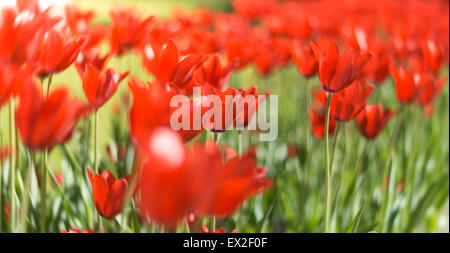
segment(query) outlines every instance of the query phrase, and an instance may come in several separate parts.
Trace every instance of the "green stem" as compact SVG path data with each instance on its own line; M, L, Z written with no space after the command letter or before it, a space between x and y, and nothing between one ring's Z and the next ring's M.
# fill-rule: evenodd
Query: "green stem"
M186 233L190 233L189 223L186 217L185 220L185 229Z
M211 219L211 232L214 232L216 228L216 220L215 216L212 216Z
M3 226L4 208L3 185L3 161L4 159L0 150L0 233L3 232ZM2 120L1 109L0 110L0 149L1 149L3 141L3 136L2 127L2 123L1 125Z
M397 116L396 124L395 124L394 128L387 151L387 157L384 165L383 172L383 179L382 177L384 195L383 197L383 201L381 218L380 222L381 226L381 231L384 232L386 227L385 228L386 223L387 215L389 208L390 199L389 188L388 186L384 187L384 181L391 173L391 166L389 166L391 157L390 155L398 135L399 130L401 123L401 118L402 120L401 114L400 114L403 108L401 108L399 112L400 115Z
M310 94L310 87L309 80L310 79L306 78L305 85L306 85L305 94L305 112L304 110L305 116L305 128L304 126L305 132L305 145L307 153L306 158L307 159L309 160L309 154L311 138L310 137L309 120L308 113L308 109L310 101L309 102Z
M46 190L47 184L48 164L48 150L47 147L44 151L43 156L41 175L41 191L40 189L41 197L41 233L45 233L46 231L46 216L47 212L46 208L47 196L47 188Z
M14 160L12 157L13 148L14 144L14 101L11 100L10 104L9 105L9 143L10 141L9 147L10 153L11 155L9 160L10 178L9 182L10 190L10 231L12 232L16 232L16 226L15 228L16 220L16 191L15 186L16 172Z
M238 156L240 157L243 153L243 131L238 130ZM237 221L236 225L236 229L238 232L242 232L241 230L242 226L241 225L242 221L243 205L242 205L239 207Z
M21 201L20 208L22 214L20 218L20 228L19 232L24 233L26 232L26 220L28 212L29 206L29 195L31 179L32 173L34 169L34 153L30 152L28 165L28 169L25 180L24 186L23 188Z
M329 135L329 125L330 111L331 105L332 93L329 93L328 96L325 123L324 135L325 143L324 147L325 165L326 163L325 180L326 185L325 194L325 217L324 224L325 232L328 233L330 232L329 221L330 214L331 192L331 171L329 155L328 141Z
M94 168L93 168L95 173L97 174L98 172L98 108L95 112L94 117Z

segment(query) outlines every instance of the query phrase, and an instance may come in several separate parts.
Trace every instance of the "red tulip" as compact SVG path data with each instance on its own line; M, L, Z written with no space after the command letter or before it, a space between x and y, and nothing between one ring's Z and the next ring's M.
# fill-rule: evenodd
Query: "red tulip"
M101 76L99 70L94 67L93 65L88 63L85 71L82 77L83 81L83 89L86 96L89 102L93 107L97 109L104 105L115 93L117 90L119 83L128 75L129 71L121 74L114 73L114 69L107 69Z
M206 177L202 183L208 182L208 186L204 186L203 199L200 200L194 209L200 214L207 215L211 215L219 217L226 217L232 213L247 199L262 192L267 189L272 185L272 181L264 176L268 168L255 166L254 159L247 155L240 158L234 158L223 164L217 163L215 168L214 163L205 163L206 168L210 168L210 171L207 170L203 172ZM215 155L215 151L211 156Z
M68 31L64 31L50 30L46 35L41 46L39 53L39 71L38 76L43 77L60 72L68 68L77 58L82 48L83 44L86 40L86 37L79 37L72 40L70 39L70 35Z
M168 40L161 48L158 48L156 43L152 49L154 53L154 64L149 66L154 68L152 69L147 69L151 72L155 74L156 80L162 83L168 83L182 89L186 84L190 82L194 75L194 71L208 58L203 53L199 53L183 56L179 54L178 48L172 40ZM192 91L186 90L187 94L192 94Z
M124 204L125 199L128 186L128 181L124 178L120 179L116 179L114 175L110 171L104 170L100 175L96 174L92 174L90 170L87 167L87 171L92 188L94 204L99 214L106 219L112 219L121 212Z
M74 226L74 227L71 228L67 231L63 229L62 228L61 233L94 233L94 229L92 229L92 228L81 231L80 229Z
M445 81L442 79L438 80L435 85L434 77L431 74L419 71L414 72L413 70L407 69L401 66L397 68L391 66L390 70L394 79L397 98L400 102L404 104L408 104L416 102L423 104L429 103L440 91Z
M293 59L297 68L301 75L307 78L311 78L312 77L317 73L318 63L311 47L309 46L304 46L298 41L294 41L291 46L290 51Z
M323 52L314 42L310 42L311 46L319 62L319 76L322 86L325 91L333 93L341 91L353 83L356 79L364 66L365 66L370 59L372 55L371 53L364 53L360 55L350 48L344 51L342 55L339 54L339 50L337 46L333 41L329 43L327 51Z
M258 1L260 0L233 0L232 4L235 10L241 15L247 18L256 18L261 16L278 7L276 1L272 0Z
M69 5L65 7L65 21L73 34L78 34L76 35L84 34L89 28L95 16L94 12L92 11L83 12L75 6L73 5Z
M316 139L323 139L325 131L326 109L328 97L328 93L321 89L319 90L313 90L313 105L309 108L308 112L310 119L311 123L311 127L313 135ZM330 112L329 125L329 134L334 133L336 129L337 123L331 115Z
M421 92L419 96L417 98L417 103L425 106L426 105L431 104L436 97L441 93L443 87L446 82L446 78L440 78L436 80L433 74L429 73L421 72L423 73L416 73L414 77L414 80L417 85L417 87L420 87Z
M110 14L112 20L111 29L111 36L110 41L111 47L111 51L116 54L120 55L131 49L140 45L146 38L150 32L151 26L154 20L153 15L143 20L141 20L139 16L132 11L128 10L114 9L116 10L111 11Z
M38 88L34 85L29 85L26 91L22 92L20 96L20 103L16 113L16 121L19 133L23 142L28 148L33 150L46 148L50 149L57 144L67 141L70 137L74 129L76 122L90 110L89 106L83 104L80 100L69 97L69 91L65 88L58 88L53 90L45 99Z
M416 86L414 79L414 75L412 71L407 69L403 67L399 67L398 70L394 67L391 67L390 70L394 80L395 84L397 99L404 104L411 103L418 97L420 90Z
M35 17L28 19L21 17L20 13L13 9L6 8L1 10L0 21L0 41L2 41L2 45L0 48L0 63L7 63L16 65L20 65L27 62L35 61L43 36L47 29L59 21L59 18L50 18L47 9L47 11L31 14Z
M391 118L395 114L390 110L384 109L382 105L366 105L364 109L360 112L356 118L356 124L361 134L367 138L372 139L376 138L379 134L385 127Z
M366 103L366 99L370 96L372 92L374 87L369 85L365 85L358 80L351 85L345 89L333 95L331 103L331 114L334 119L338 121L347 121L351 120L357 116L359 112L363 109Z
M104 55L100 55L101 47L101 43L107 35L107 27L100 24L86 30L82 35L87 37L87 40L86 40L79 56L76 61L76 67L79 74L83 73L87 64L90 63L95 66L99 70L103 70L105 65L107 61L114 53L110 52Z
M431 38L427 38L422 44L422 48L421 46L423 58L423 64L425 69L435 74L438 74L442 67L445 62L445 53L440 44L435 40Z
M205 61L203 65L199 67L195 73L193 80L199 83L207 83L211 85L220 89L224 88L229 81L233 70L237 64L237 61L233 61L226 66L222 66L221 60L219 54L213 54L209 59Z
M222 155L215 143L209 142L202 144L197 144L190 148L185 148L179 135L167 128L157 128L148 139L148 145L141 151L140 164L142 168L140 206L143 216L149 218L154 222L160 223L173 227L192 210L199 215L213 215L221 217L228 215L232 212L246 199L266 189L271 185L271 181L264 176L266 170L256 167L253 160L247 157L239 158L234 158L223 164Z
M0 67L0 108L9 101L10 98L17 95L25 89L27 89L23 87L32 82L32 78L31 74L33 71L33 69L29 67L18 67L14 65L5 65Z
M131 134L134 140L137 144L141 144L141 140L146 139L156 127L163 126L169 126L171 117L173 112L179 109L179 107L170 107L170 102L173 96L181 94L181 93L172 86L163 84L159 82L149 83L146 85L135 78L130 78L128 84L133 96L133 105L130 114L130 120ZM189 101L190 107L185 109L190 111L190 130L186 130L180 129L179 132L185 141L188 141L200 134L203 130L201 122L203 114L206 109L200 109L202 113L199 118L194 118L193 112L196 107L201 106L202 97ZM194 122L200 122L200 129L194 129Z

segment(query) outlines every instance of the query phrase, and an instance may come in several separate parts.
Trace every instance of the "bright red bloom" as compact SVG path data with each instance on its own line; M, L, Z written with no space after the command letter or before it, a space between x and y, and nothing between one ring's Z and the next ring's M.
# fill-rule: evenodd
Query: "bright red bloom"
M423 59L423 63L426 70L430 71L435 74L438 74L442 67L445 62L445 51L439 43L435 40L431 38L428 38L423 42L421 47L422 51Z
M150 137L146 148L139 153L145 155L140 158L142 168L140 206L143 216L149 218L154 222L161 223L173 228L186 215L192 211L200 215L213 215L222 217L230 214L246 199L268 188L272 181L264 177L265 169L256 167L253 160L245 156L241 158L234 158L223 164L222 155L215 143L209 142L202 144L197 144L190 148L185 148L182 139L174 132L167 128L157 128Z
M204 233L226 233L226 230L225 229L221 227L222 228L218 228L213 232L209 232L209 230L207 226L206 225L202 225L201 231L199 232ZM230 233L236 233L236 229L235 229Z
M369 78L378 85L382 84L389 74L389 67L391 60L391 55L389 51L387 46L380 41L373 39L371 42L370 49L373 53L373 57L371 59L364 68L364 73L366 73Z
M130 122L131 134L136 144L141 144L141 141L146 139L156 127L163 126L169 126L172 113L178 109L178 107L171 107L170 102L173 96L180 95L180 92L172 86L163 84L159 82L149 83L145 84L135 78L130 78L128 84L133 96L133 103L130 114ZM202 97L194 99L190 100L189 99L190 107L185 109L190 111L190 130L186 130L180 129L179 132L185 141L188 141L200 134L204 130L201 126L202 114L197 116L201 118L194 118L193 112L199 105L201 108ZM199 122L200 128L195 130L194 126L195 122ZM206 110L200 109L202 113Z
M366 103L366 99L370 96L372 92L374 87L369 85L366 85L358 80L351 85L345 89L333 95L331 103L331 114L334 119L338 121L347 121L351 120L357 116L359 112L363 109Z
M87 38L81 51L76 61L76 68L79 73L83 73L87 63L91 63L93 65L99 70L103 70L107 60L114 54L110 52L102 56L100 52L101 50L101 42L106 38L107 34L107 27L103 25L99 24L83 32L82 36L86 36Z
M220 118L220 122L213 117L209 110L210 108L202 108L202 112L209 115L209 122L205 122L207 129L214 132L223 132L233 125L237 128L242 129L248 126L249 123L254 116L260 104L271 94L272 90L270 90L264 94L258 94L258 88L255 86L251 86L246 90L229 88L224 91L209 85L202 85L202 96L205 96L203 103L207 104L215 102L214 99L210 99L209 95L213 95L220 99L221 106L218 108L212 107L212 110L217 109L221 111L214 111L215 115Z
M220 163L205 163L206 167L203 176L206 176L201 183L204 184L208 182L209 186L204 186L203 199L200 200L194 209L200 214L207 215L212 215L218 217L226 217L232 213L248 198L258 194L267 189L272 185L272 181L264 176L268 168L255 166L254 159L247 155L237 158L232 158L224 164ZM210 147L196 147L200 150L203 148L204 152L209 152L210 160L216 156L217 151L212 152Z
M93 11L90 11L84 12L77 8L77 7L73 5L69 5L65 7L65 21L73 34L77 34L78 35L83 34L89 29L90 25L93 20L95 16Z
M120 179L116 179L114 175L110 172L108 170L104 170L100 175L94 174L87 168L86 170L88 174L90 182L92 187L94 204L99 214L106 219L112 219L121 212L124 204L125 199L128 186L128 181L124 178Z
M440 78L436 80L436 79L433 74L429 73L421 72L423 73L416 73L414 76L414 80L421 91L420 95L417 98L417 103L422 105L426 105L431 104L436 97L441 93L443 87L446 82L446 78Z
M16 113L16 121L22 141L28 148L33 150L46 148L50 149L57 144L67 141L70 137L78 120L90 110L90 106L84 105L79 99L69 98L69 91L65 88L60 88L54 89L45 99L36 85L29 85L26 91L22 92L20 96L20 103Z
M276 1L272 0L267 0L263 1L257 0L233 0L232 4L235 10L241 15L247 18L256 18L261 16L278 7Z
M397 98L400 102L404 104L408 104L416 102L423 104L429 103L441 90L442 86L445 82L443 79L438 80L436 84L434 78L431 74L419 71L417 72L413 71L402 66L396 68L391 65L390 70L394 80Z
M114 9L110 14L112 21L111 36L110 41L111 47L111 51L116 54L120 55L131 49L140 45L146 38L150 32L152 24L154 20L153 15L143 20L132 10L128 10Z
M399 101L405 104L411 103L418 97L420 90L416 88L416 84L414 81L414 75L412 71L400 66L397 71L396 67L391 67L390 70L394 80L397 98Z
M28 67L18 67L14 65L9 65L0 66L0 108L9 101L10 98L19 94L23 90L25 86L32 82L32 78L31 73L32 73L32 69Z
M13 9L6 8L1 11L0 20L0 41L2 41L2 45L0 48L0 64L7 63L16 65L20 65L26 62L34 61L37 55L45 31L59 21L59 19L49 17L48 10L43 12L29 13L33 18L23 18L24 13L20 13Z
M81 231L80 229L74 226L74 227L71 228L67 231L64 229L61 230L61 233L94 233L94 229L92 229L92 228Z
M101 76L99 70L94 67L93 65L88 63L85 71L82 77L83 81L83 89L86 96L89 102L93 107L97 109L104 105L115 93L117 90L119 83L128 75L129 71L121 74L114 73L114 69L107 69Z
M233 62L237 60L239 61L236 67L237 70L241 70L247 66L248 64L252 62L254 58L256 53L255 45L249 38L243 37L238 38L233 38L226 44L225 48L225 52L226 58L228 62Z
M372 55L371 53L364 53L360 55L351 48L346 49L340 56L339 50L336 44L331 41L328 46L328 48L324 53L313 41L310 44L319 62L319 77L322 87L325 91L333 93L341 91L353 83L356 79L364 66L365 66L370 59Z
M307 78L313 77L317 72L318 64L317 60L311 47L309 46L304 46L297 40L293 42L292 43L290 50L293 59L297 68L301 75Z
M62 71L68 68L77 58L81 50L83 45L86 40L86 37L78 37L72 40L69 31L64 31L50 30L46 35L41 46L39 53L39 71L38 75L41 77L44 77L50 74L54 74Z
M379 134L385 127L391 118L394 114L394 112L388 109L384 109L382 105L366 105L364 109L360 112L356 118L356 124L361 134L367 138L372 139L376 138Z
M152 56L157 58L147 62L151 65L146 65L147 69L151 72L155 74L156 80L162 83L168 83L182 89L186 84L190 82L194 75L194 72L208 57L202 53L191 54L184 56L180 55L178 48L173 41L169 39L160 49L155 42L152 48L153 55L144 54L144 57ZM190 95L193 91L186 90Z
M326 113L326 109L328 97L328 93L321 89L316 89L318 90L313 90L313 103L311 107L310 107L308 111L311 123L311 127L313 135L316 139L321 139L324 137L325 129ZM330 112L329 125L329 134L334 133L336 129L337 123L331 115Z
M229 81L231 77L232 72L236 65L238 61L234 61L223 67L221 61L219 54L214 54L199 67L195 73L193 80L199 83L207 83L211 85L220 89L224 88Z

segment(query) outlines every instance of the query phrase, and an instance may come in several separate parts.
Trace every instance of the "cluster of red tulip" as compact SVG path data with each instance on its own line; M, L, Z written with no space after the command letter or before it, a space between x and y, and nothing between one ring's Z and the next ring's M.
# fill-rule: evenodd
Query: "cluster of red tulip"
M269 188L273 182L265 176L266 167L257 167L251 155L242 153L227 157L223 148L210 141L187 146L185 143L202 133L206 129L173 131L170 127L170 117L174 110L170 105L171 97L181 94L191 97L194 86L201 89L201 97L189 100L191 107L199 106L197 99L213 94L223 98L226 94L259 95L256 85L245 90L227 87L233 71L240 71L252 63L261 75L268 75L276 69L287 65L292 59L301 75L307 79L318 76L323 89L313 91L313 101L308 109L313 137L328 139L328 134L336 131L338 123L354 120L362 135L370 139L376 138L396 112L379 104L366 104L368 97L392 73L398 100L404 105L412 103L423 105L430 111L445 82L439 75L442 66L448 62L448 3L444 1L413 1L402 2L382 0L376 1L280 1L236 0L232 2L235 12L228 13L202 8L191 11L176 10L172 19L142 18L133 10L117 9L111 10L111 25L93 24L94 13L81 11L73 6L67 7L63 17L52 16L50 9L41 10L36 0L17 0L16 7L2 10L0 23L0 108L9 103L21 141L32 153L41 151L46 153L54 147L69 140L79 120L92 114L97 118L98 111L116 92L121 81L128 77L128 86L134 99L129 115L130 135L136 153L133 172L128 177L117 179L108 169L98 174L97 147L94 151L93 173L87 169L91 185L95 208L104 219L112 219L119 214L130 199L134 199L138 206L140 220L173 228L189 214L219 218L229 216L247 199ZM105 69L110 58L122 56L131 51L138 54L145 69L156 78L150 82L142 82L129 72L119 73L110 68ZM81 79L87 102L70 96L68 86L51 87L52 77L74 65ZM222 130L208 129L213 132L223 132L240 121L239 115L234 115L232 122L223 121ZM13 153L12 145L6 149L0 149L0 162ZM10 213L18 211L14 203L10 203ZM246 108L245 115L250 114L258 108ZM103 53L105 42L109 44L108 53ZM191 116L191 125L198 119ZM10 175L14 177L14 163ZM42 191L46 192L44 179ZM74 227L73 232L81 232Z

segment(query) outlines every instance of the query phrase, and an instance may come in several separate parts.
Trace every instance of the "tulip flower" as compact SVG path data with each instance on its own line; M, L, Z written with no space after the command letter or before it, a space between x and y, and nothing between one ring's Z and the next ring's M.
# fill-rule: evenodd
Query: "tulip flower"
M347 121L351 120L357 116L359 112L363 109L366 103L366 99L370 96L373 90L373 86L363 84L361 81L357 80L351 85L345 89L337 93L332 97L331 104L331 114L334 119L338 121Z
M91 109L90 106L84 105L80 100L69 97L69 91L63 87L55 89L45 98L35 84L31 84L25 91L20 94L20 103L16 112L16 120L18 131L25 146L32 150L37 150L50 149L57 144L67 141L70 137L78 120L85 115Z
M130 114L130 130L134 141L138 144L150 134L155 127L162 126L170 126L170 122L173 112L179 110L188 110L189 118L189 129L180 129L178 131L186 142L198 135L204 130L201 123L203 115L211 106L203 106L202 103L206 94L202 88L202 93L200 97L189 100L189 107L170 107L171 98L176 95L182 95L179 90L172 86L158 82L150 83L145 84L133 77L127 82L133 95L133 103ZM193 110L200 110L200 115L195 115ZM199 128L193 127L199 125Z
M81 50L83 45L86 40L86 37L79 37L72 40L70 39L70 35L68 31L64 31L50 30L46 35L39 51L39 71L38 76L43 77L60 72L68 68L77 58Z
M405 68L401 66L398 69L392 66L391 65L390 70L393 77L395 83L395 87L397 98L401 103L405 104L412 103L418 97L420 93L420 89L417 88L414 79L414 75L412 71Z
M82 77L83 81L83 89L86 96L90 104L96 109L100 108L102 106L114 95L117 90L119 83L128 75L129 71L121 74L114 73L114 69L107 69L101 76L99 70L94 67L93 65L88 63L85 71Z
M421 72L423 73L416 73L414 77L414 81L416 82L418 87L420 87L421 92L416 101L417 103L425 106L432 103L435 98L441 93L442 89L446 82L446 78L440 78L436 80L436 79L433 74L427 73Z
M382 105L366 105L364 109L360 112L356 118L356 125L362 135L368 139L372 139L376 138L379 134L385 127L394 114L394 112L388 109L384 109Z
M301 75L307 78L311 78L312 77L317 73L318 63L314 54L313 50L308 46L304 46L298 41L294 41L291 46L290 51L293 59L297 68Z
M178 48L172 40L168 40L160 49L155 44L152 52L156 52L154 64L149 66L154 68L152 69L147 69L151 72L155 74L156 80L162 83L168 83L182 89L186 84L190 82L194 75L194 71L208 58L203 53L199 53L183 56L179 54ZM192 94L192 90L190 91L187 90L188 94Z
M88 11L84 12L79 9L75 6L71 5L69 5L65 7L65 20L68 26L73 34L83 34L89 29L90 25L93 20L95 16L94 12L92 11Z
M201 83L207 83L211 85L220 89L224 88L229 81L231 77L232 72L236 65L238 61L234 61L223 67L221 61L219 54L214 54L199 67L195 73L194 78L193 78L196 82Z
M34 69L28 66L22 67L18 67L14 65L10 65L0 66L0 108L9 101L10 98L17 95L25 89L25 86L32 82L32 77L30 74Z
M213 142L208 142L204 144L197 144L190 148L185 148L181 137L173 131L167 128L156 128L148 140L148 144L140 153L145 155L140 159L142 167L140 205L143 216L150 218L153 222L162 223L172 228L192 210L200 215L212 215L222 217L230 214L246 199L266 189L271 185L272 181L266 178L264 168L255 166L253 159L245 156L241 158L234 158L223 164L221 152Z
M0 64L6 63L18 65L31 61L35 61L37 55L45 32L51 27L59 21L59 18L50 18L48 11L41 12L32 14L33 18L29 19L19 18L22 16L14 9L6 8L1 10L0 21L0 41L2 41L2 45L0 48Z
M334 42L330 42L326 51L322 51L316 43L312 42L310 44L319 62L319 78L324 90L331 93L335 93L344 89L353 83L360 73L362 69L370 59L372 55L371 53L364 53L360 55L351 48L345 50L340 56L338 47Z
M441 68L445 62L445 53L440 44L435 39L429 38L424 41L421 46L423 58L423 62L425 69L430 71L435 74L438 74L441 69Z
M151 25L154 21L154 17L151 16L143 20L141 20L139 16L134 13L134 11L128 10L115 9L109 13L112 19L111 30L111 36L110 40L111 50L114 54L121 55L131 49L140 45L146 38L151 29Z
M240 14L245 17L250 19L259 17L260 16L267 13L271 10L276 9L277 5L276 1L272 0L261 1L255 0L236 0L232 1L233 8Z
M124 178L120 179L116 179L114 175L110 172L108 170L104 170L100 175L94 174L87 168L86 170L88 174L92 189L94 204L98 212L103 218L108 219L112 219L121 212L125 201L126 193L128 186L128 181Z
M432 74L421 71L415 71L401 66L397 68L391 66L390 69L394 79L397 98L401 103L406 104L414 103L416 102L420 104L427 104L431 102L440 92L445 82L443 78L436 80Z

